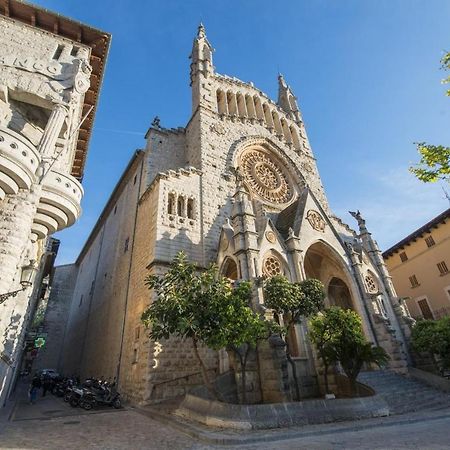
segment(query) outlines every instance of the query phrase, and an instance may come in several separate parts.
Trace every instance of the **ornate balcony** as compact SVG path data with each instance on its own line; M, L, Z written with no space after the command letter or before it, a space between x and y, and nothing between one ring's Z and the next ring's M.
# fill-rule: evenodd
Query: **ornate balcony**
M75 178L70 175L59 172L55 170L50 170L43 179L41 196L36 215L34 221L32 230L39 238L43 238L48 234L58 231L71 225L77 220L81 213L80 203L83 195L83 189L81 185Z
M35 172L39 165L41 158L37 150L32 144L19 134L5 127L0 126L0 201L7 194L12 194L17 193L20 188L26 189L30 188L35 178Z

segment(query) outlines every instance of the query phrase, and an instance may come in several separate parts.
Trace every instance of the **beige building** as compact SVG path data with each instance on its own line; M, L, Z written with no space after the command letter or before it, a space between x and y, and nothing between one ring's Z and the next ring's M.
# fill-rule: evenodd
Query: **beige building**
M442 213L418 229L384 252L383 256L393 280L394 285L398 294L406 299L407 305L412 316L417 319L437 319L441 317L450 315L450 208Z
M182 249L203 268L215 261L223 274L233 279L249 279L259 286L263 277L284 273L292 282L315 276L325 284L328 303L354 309L361 316L368 339L385 347L392 357L391 367L403 371L407 361L405 340L408 334L408 318L398 300L379 249L368 231L359 211L352 214L359 223L356 232L332 213L326 197L296 98L282 76L278 80L279 98L275 102L251 83L216 73L212 60L213 50L205 34L204 26L200 26L192 47L190 71L192 94L192 114L184 128L165 129L156 117L147 133L145 149L134 154L76 262L78 270L59 369L66 373L118 379L120 392L130 401L144 403L184 393L188 387L200 383L200 375L191 344L174 338L158 342L151 341L141 322L141 314L150 303L151 294L143 283L146 275L163 273L176 254ZM281 360L277 341L259 345L249 382L249 397L254 401L282 401L291 397L292 377ZM316 395L319 389L318 365L303 322L291 337L295 360L304 396ZM226 351L216 352L202 349L209 371L217 374L227 371L230 365ZM262 288L254 290L253 305L255 310L264 311Z
M36 297L39 283L35 283L48 236L73 224L81 214L80 204L83 194L81 180L110 38L108 34L30 4L14 0L0 2L0 296L0 404L6 398L14 372L19 363L24 329L30 314L31 299Z

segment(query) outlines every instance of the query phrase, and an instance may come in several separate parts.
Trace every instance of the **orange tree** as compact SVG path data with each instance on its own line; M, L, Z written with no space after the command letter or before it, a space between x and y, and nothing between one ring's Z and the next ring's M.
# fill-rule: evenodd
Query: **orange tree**
M245 371L249 350L256 346L257 340L266 338L269 324L250 308L251 283L241 283L235 290L229 280L219 275L217 267L211 266L205 270L200 270L197 265L188 261L185 253L181 252L176 255L167 272L163 276L150 275L145 282L149 289L153 290L155 297L150 305L142 314L142 321L150 331L150 337L155 340L168 339L171 335L192 341L195 355L200 367L203 380L210 394L217 399L219 395L209 375L208 370L199 352L199 345L202 344L214 350L225 348L235 353L241 363L242 373L243 401L245 402Z

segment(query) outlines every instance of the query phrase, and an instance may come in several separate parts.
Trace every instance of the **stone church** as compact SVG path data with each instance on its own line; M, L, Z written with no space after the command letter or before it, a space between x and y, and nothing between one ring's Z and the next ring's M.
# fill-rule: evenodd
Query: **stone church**
M152 299L144 283L146 275L163 273L178 251L182 250L202 267L216 262L222 274L234 280L254 280L258 286L263 278L283 273L291 282L315 277L324 283L327 295L326 303L353 309L361 316L367 338L390 352L392 369L403 370L409 362L405 344L409 333L409 314L396 294L379 249L359 211L352 213L358 224L358 231L352 229L332 213L324 191L296 97L282 76L278 77L279 97L275 102L253 85L216 72L213 63L213 49L201 24L190 55L190 77L192 93L192 114L185 128L164 129L156 117L146 135L146 147L133 155L75 264L58 275L74 281L72 291L62 301L70 309L59 366L62 372L118 379L120 391L131 401L144 403L184 393L188 387L200 383L200 374L190 345L173 338L159 343L151 341L139 318ZM315 395L319 389L318 365L303 322L289 338L304 394ZM259 355L259 377L255 379L263 401L277 401L289 398L289 384L273 356L276 349L262 348ZM204 349L203 353L210 371L219 374L229 370L227 354ZM253 300L255 309L263 304L262 289L258 288Z

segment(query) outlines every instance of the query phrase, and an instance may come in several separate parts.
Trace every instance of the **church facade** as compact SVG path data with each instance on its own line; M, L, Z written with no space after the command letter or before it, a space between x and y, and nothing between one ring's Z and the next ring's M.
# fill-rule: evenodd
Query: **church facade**
M190 344L174 338L159 342L151 341L139 318L152 299L144 283L146 275L163 273L180 249L203 268L215 262L223 275L235 280L253 280L256 286L253 305L256 310L264 304L260 280L281 273L293 282L315 277L323 282L327 295L326 303L353 309L361 316L367 339L389 351L392 369L404 370L408 362L406 347L410 320L405 306L397 296L377 244L369 232L359 211L352 213L358 224L358 231L352 229L332 213L324 191L296 97L281 75L278 80L279 94L276 103L253 85L215 72L212 58L213 50L201 25L192 47L190 74L192 93L192 115L185 128L166 129L155 119L146 136L146 148L134 155L111 197L75 265L77 272L60 370L71 373L118 379L120 391L132 402L148 402L184 393L188 387L200 383L200 374ZM289 373L277 366L276 350L268 345L258 351L259 376L254 379L263 401L279 401L290 397ZM319 364L307 336L307 326L302 322L288 339L303 387L302 392L312 396L320 390ZM227 371L230 363L226 353L202 349L208 368L217 374Z

